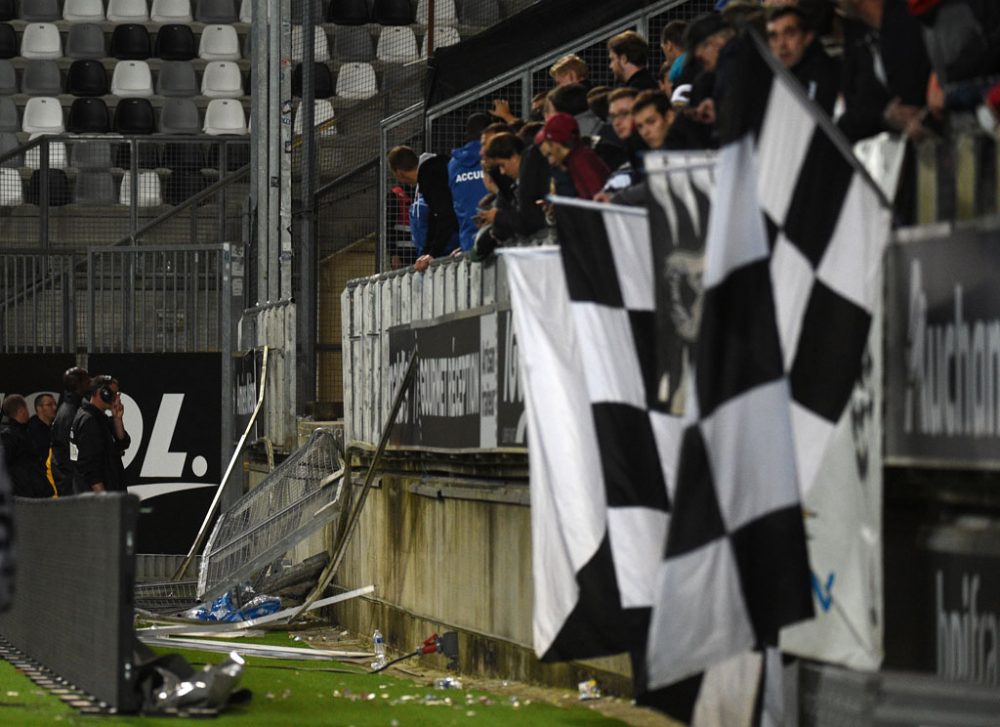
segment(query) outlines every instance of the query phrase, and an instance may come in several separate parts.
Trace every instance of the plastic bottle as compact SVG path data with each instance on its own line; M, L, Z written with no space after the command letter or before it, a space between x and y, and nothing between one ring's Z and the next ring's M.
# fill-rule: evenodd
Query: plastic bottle
M380 630L376 629L373 635L373 645L375 657L375 661L371 664L373 669L377 669L385 666L387 661L385 651L384 638Z

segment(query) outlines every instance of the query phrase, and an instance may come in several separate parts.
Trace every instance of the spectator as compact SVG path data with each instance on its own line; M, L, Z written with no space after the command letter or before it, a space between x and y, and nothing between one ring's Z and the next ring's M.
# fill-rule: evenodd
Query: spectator
M603 124L599 118L590 110L587 100L587 92L581 85L576 84L557 87L549 92L546 104L546 118L560 112L572 115L576 120L581 136L587 136L600 135Z
M32 450L43 464L48 460L50 449L52 424L56 415L57 405L54 396L48 393L43 393L36 396L34 403L35 414L28 420L27 431Z
M607 193L613 192L635 184L638 180L636 169L639 167L639 154L647 148L640 135L636 133L632 115L633 104L639 92L630 88L621 88L612 92L609 97L609 118L615 135L625 151L627 157L615 167L602 190Z
M571 54L562 57L553 64L548 72L558 86L579 84L589 91L592 85L589 79L589 68L586 62L576 54Z
M411 229L418 257L414 264L418 271L426 270L432 259L450 254L458 245L458 225L449 184L447 159L442 156L426 153L418 157L412 148L405 146L398 146L390 150L387 158L391 172L399 184L416 185L415 197L410 216Z
M4 460L13 485L13 492L16 496L34 498L53 497L54 488L45 476L44 465L33 452L27 429L29 418L28 406L23 396L16 394L10 394L4 399L2 406L3 413L7 418L0 428L0 440L3 446Z
M485 221L493 225L494 237L502 243L516 238L519 242L539 243L547 241L549 231L541 203L549 192L551 176L547 161L537 146L525 146L523 140L513 134L499 134L491 140L486 152L501 174L512 181L509 197L503 197L497 207L484 214Z
M413 202L411 187L396 182L390 189L387 199L386 215L387 243L390 259L390 268L394 270L413 264L416 258L416 251L414 246L409 216L410 208Z
M571 115L559 112L547 118L543 128L536 136L535 140L552 168L557 193L591 200L602 188L610 173L607 167L594 151L581 142L578 125Z
M690 117L702 124L714 126L716 119L715 96L718 95L716 71L722 50L735 37L735 31L719 14L707 14L697 18L688 27L685 41L690 53L697 59L702 69L702 75L695 81L693 90ZM707 81L701 94L695 92L702 86L701 81Z
M597 86L587 92L587 101L588 107L593 114L604 124L608 123L609 103L608 98L611 90L608 86Z
M118 381L109 375L101 375L93 378L87 397L82 403L75 416L70 434L74 490L76 494L126 491L126 486L123 457L131 442L123 423L124 408L121 399Z
M671 65L670 62L664 62L661 66L656 77L658 90L671 99L673 92L673 83L670 78Z
M839 93L840 71L837 62L828 55L813 32L808 26L802 13L795 6L781 6L771 11L767 23L767 37L772 53L805 86L807 93L828 115L832 115L835 102Z
M51 467L54 482L58 496L73 495L72 466L70 458L69 439L71 426L83 397L90 387L90 377L87 371L79 367L72 367L63 374L63 385L64 389L51 430Z
M608 42L609 67L615 79L617 86L634 88L638 90L653 89L657 88L656 80L646 67L649 48L645 38L633 31L626 31L612 37Z
M665 58L665 63L671 66L679 59L683 58L685 54L684 36L688 25L685 21L675 20L666 24L661 33L660 45Z
M463 251L469 251L474 243L477 229L473 219L477 213L478 202L486 193L480 155L480 139L484 130L490 125L490 117L482 113L471 114L466 123L465 145L452 150L452 156L448 164L448 183L459 228L459 243Z
M674 114L669 98L658 91L644 91L635 98L632 108L632 119L636 130L650 150L655 150L663 149L674 118Z

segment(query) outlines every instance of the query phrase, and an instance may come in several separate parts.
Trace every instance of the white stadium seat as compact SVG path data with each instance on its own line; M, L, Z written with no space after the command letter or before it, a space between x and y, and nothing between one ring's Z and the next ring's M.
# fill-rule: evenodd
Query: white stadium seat
M203 130L207 135L246 135L248 132L245 113L240 102L232 99L213 99L208 105L205 115Z
M146 61L136 60L122 60L115 65L111 85L111 94L122 98L131 97L149 97L153 95L152 77L149 65Z

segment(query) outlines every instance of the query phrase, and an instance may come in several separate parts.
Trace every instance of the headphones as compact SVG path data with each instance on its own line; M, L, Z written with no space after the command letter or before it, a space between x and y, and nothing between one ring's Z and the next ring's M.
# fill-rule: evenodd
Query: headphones
M111 383L115 383L115 379L108 375L100 375L94 379L91 388L92 393L96 393L103 402L110 405L115 401L116 394L110 387Z

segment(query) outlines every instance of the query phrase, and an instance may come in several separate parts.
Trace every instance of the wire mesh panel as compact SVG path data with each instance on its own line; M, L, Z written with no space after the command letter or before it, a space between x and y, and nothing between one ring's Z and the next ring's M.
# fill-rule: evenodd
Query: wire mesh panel
M88 347L90 351L210 351L223 349L229 323L223 313L226 296L230 295L229 245L195 247L91 249L88 253L89 316Z
M85 283L82 265L85 261L83 256L69 254L0 252L0 330L0 350L6 353L21 352L70 352L76 349L76 323L74 312L77 304L78 286Z
M198 604L197 593L197 581L187 581L143 583L137 583L135 587L135 604L137 608L156 613L176 613L190 608Z
M258 486L245 495L219 518L205 547L198 579L198 593L201 600L210 601L242 582L264 575L271 564L296 544L335 519L341 513L344 467L341 444L333 430L317 429L306 443L280 465Z

